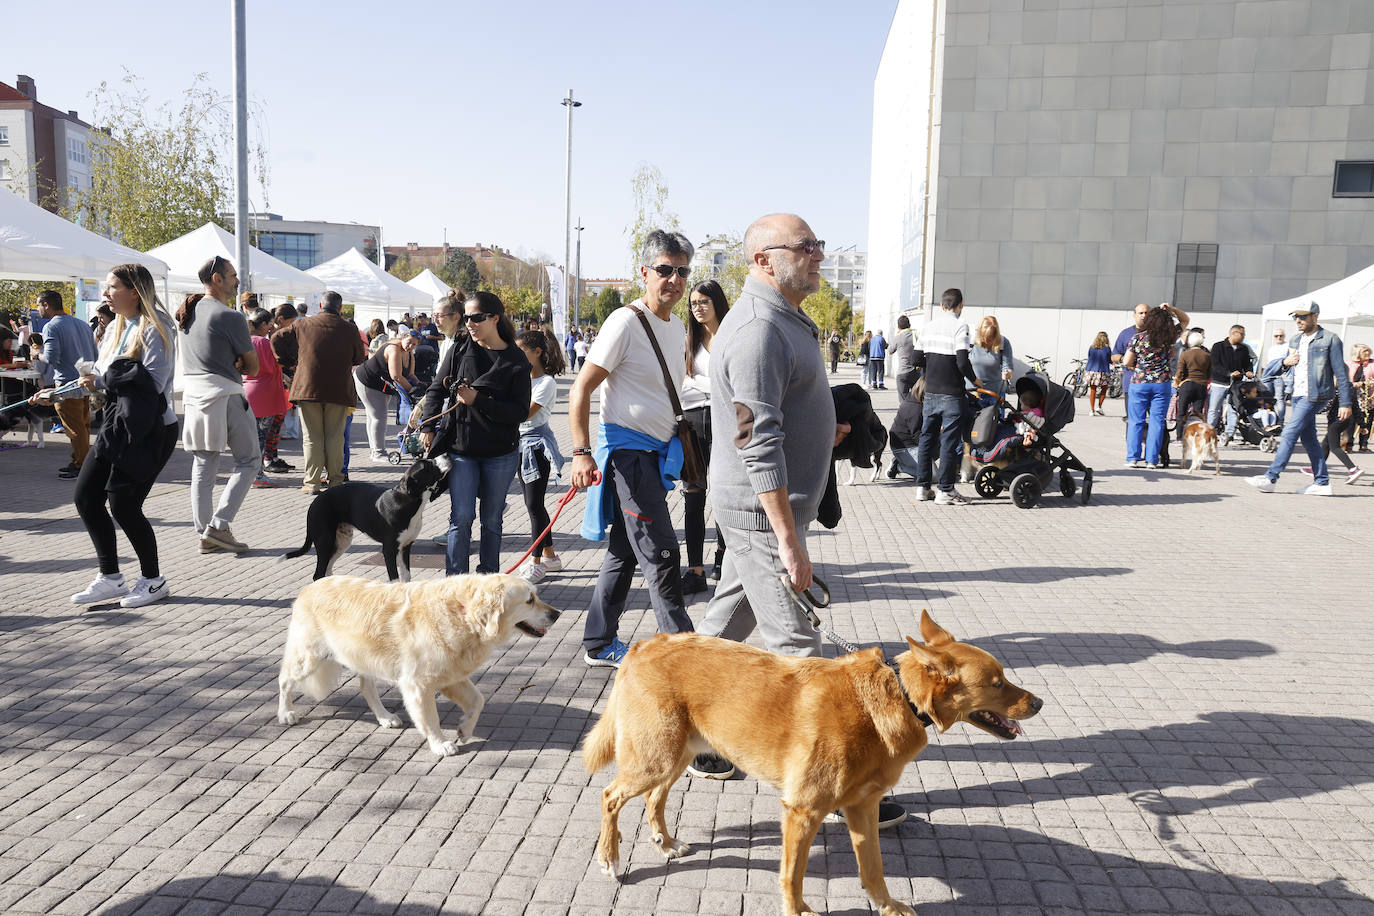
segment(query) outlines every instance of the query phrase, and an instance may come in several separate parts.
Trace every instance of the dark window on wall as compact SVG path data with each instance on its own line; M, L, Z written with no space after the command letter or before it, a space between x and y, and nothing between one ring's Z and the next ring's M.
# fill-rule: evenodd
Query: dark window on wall
M1374 197L1374 161L1345 161L1336 163L1333 186L1333 197Z
M1213 309L1218 253L1218 245L1205 243L1179 243L1177 251L1175 285L1172 304L1186 312Z

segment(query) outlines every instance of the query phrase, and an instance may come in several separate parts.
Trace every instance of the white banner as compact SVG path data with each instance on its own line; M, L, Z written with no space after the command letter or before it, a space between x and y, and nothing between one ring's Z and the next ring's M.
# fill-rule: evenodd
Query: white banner
M549 281L549 301L552 307L554 332L560 346L564 346L567 329L567 303L564 293L564 274L560 268L550 265L545 265Z

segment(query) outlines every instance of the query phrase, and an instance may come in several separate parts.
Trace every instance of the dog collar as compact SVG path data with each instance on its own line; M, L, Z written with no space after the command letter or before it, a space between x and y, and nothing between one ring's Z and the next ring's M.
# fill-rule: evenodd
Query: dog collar
M923 727L930 727L933 723L933 719L927 714L923 712L916 706L902 680L900 671L898 666L894 661L887 664L896 675L898 684L903 696L912 712Z

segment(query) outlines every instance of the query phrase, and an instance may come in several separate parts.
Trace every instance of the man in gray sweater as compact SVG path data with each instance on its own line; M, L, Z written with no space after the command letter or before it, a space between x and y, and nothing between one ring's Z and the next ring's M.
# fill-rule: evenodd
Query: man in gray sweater
M801 309L802 300L819 289L824 246L800 216L776 213L756 220L745 233L744 246L750 274L737 301L721 323L713 342L710 367L713 444L708 487L716 520L727 544L722 576L698 632L741 642L758 626L767 650L800 657L821 655L821 636L785 590L784 576L800 591L812 585L812 565L806 549L807 528L815 519L830 471L832 449L849 431L849 424L838 424L819 343L819 329ZM692 775L723 779L734 773L732 765L713 754L702 754L688 767ZM892 826L906 817L901 806L885 800L879 808L880 827Z

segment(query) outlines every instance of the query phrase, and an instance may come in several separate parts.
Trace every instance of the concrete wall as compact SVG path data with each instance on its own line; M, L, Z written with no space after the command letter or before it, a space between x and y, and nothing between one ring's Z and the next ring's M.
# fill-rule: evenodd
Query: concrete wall
M1173 299L1176 245L1188 241L1219 244L1215 309L1245 312L1320 286L1374 263L1374 198L1332 198L1333 163L1341 159L1374 159L1374 71L1370 70L1374 3L1365 0L947 0L934 287L961 286L968 300L1005 307L1128 308L1131 303Z

